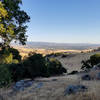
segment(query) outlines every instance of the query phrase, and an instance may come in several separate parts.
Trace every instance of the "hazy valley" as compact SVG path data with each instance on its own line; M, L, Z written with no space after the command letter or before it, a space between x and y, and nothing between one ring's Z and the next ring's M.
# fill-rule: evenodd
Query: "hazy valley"
M28 53L31 52L39 53L44 55L54 53L77 53L86 52L93 51L93 50L98 48L100 45L100 44L91 44L77 43L56 43L42 42L27 42L25 46L18 45L16 44L12 44L13 47L19 50L22 56L27 56Z

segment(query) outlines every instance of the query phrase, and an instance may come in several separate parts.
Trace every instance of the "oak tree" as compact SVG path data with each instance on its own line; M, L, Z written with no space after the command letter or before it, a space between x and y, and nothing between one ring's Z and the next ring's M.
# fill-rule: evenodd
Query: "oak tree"
M10 45L10 44L13 40L14 42L19 41L19 44L20 42L23 46L24 45L27 39L27 37L25 33L26 33L26 29L27 27L26 22L29 22L30 18L24 10L21 10L20 5L21 3L22 5L22 1L20 0L1 0L0 5L1 3L0 10L1 8L0 13L0 17L1 15L0 20L0 36L2 40L1 45L5 47Z
M24 10L21 10L20 4L21 6L22 2L21 0L0 0L0 49L1 47L0 56L0 61L1 61L0 63L12 63L14 61L15 63L16 58L15 60L15 55L13 55L13 54L17 53L13 51L13 52L11 51L10 44L13 40L13 42L19 41L20 44L24 45L26 43L27 37L25 33L26 33L27 26L26 23L29 22L30 18ZM17 60L19 60L18 58Z

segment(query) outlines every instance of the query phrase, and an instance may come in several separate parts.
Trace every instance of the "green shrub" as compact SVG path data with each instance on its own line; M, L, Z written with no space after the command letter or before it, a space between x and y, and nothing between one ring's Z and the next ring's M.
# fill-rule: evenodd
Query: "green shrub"
M23 62L23 64L28 73L29 77L31 77L33 80L34 77L43 76L45 75L46 71L45 62L45 58L40 54L31 53L27 59Z
M12 80L12 76L9 70L9 66L7 65L0 65L0 87L6 86L10 84Z
M90 57L90 61L92 66L97 65L99 62L100 64L100 53L96 54L95 54Z
M13 57L12 53L8 53L7 55L7 53L3 55L1 59L1 63L4 64L8 64L12 63L13 59Z
M31 53L27 59L23 62L24 69L26 70L25 73L27 73L27 76L25 76L33 79L36 77L42 76L43 77L47 77L57 75L59 75L66 72L66 70L63 66L62 68L62 65L57 59L51 58L46 59L47 57L46 58L44 57L40 54Z
M66 71L66 70L58 60L53 58L50 58L48 62L47 60L47 75L50 76L59 75L67 72Z
M18 64L10 64L9 67L9 71L11 72L12 78L13 81L17 81L25 78L29 78L34 79L35 77L44 76L45 76L46 72L45 62L45 58L40 54L31 53L27 59L26 59L22 62Z
M17 60L19 63L21 60L21 56L18 50L14 48L9 48L9 52L12 53L13 56L13 60Z
M81 69L85 70L86 71L90 70L93 66L99 64L100 62L100 54L98 53L99 54L95 54L89 57L91 58L85 61L82 61L82 65Z
M9 48L2 48L0 51L0 64L6 64L17 63L21 61L21 57L18 51L19 50L17 50L13 48L7 47Z
M58 60L53 58L47 59L40 54L31 53L28 58L23 61L24 62L19 63L15 64L17 63L6 64L0 65L0 86L4 85L8 85L11 81L16 81L14 82L27 78L29 78L33 79L37 77L47 77L51 76L58 75L62 74L66 72L66 70Z
M26 78L26 76L24 76L28 73L25 74L25 70L26 71L23 65L22 67L22 64L10 64L9 66L9 70L12 76L12 80L16 82L16 81Z

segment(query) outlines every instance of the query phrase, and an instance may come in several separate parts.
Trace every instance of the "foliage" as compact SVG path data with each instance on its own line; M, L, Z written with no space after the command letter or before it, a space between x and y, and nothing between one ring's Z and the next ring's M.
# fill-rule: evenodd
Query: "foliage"
M8 64L4 64L0 65L0 83L1 81L0 85L2 82L2 86L3 84L4 86L8 84L12 81L16 81L15 82L26 78L30 78L33 79L37 77L47 77L51 76L58 75L62 74L66 72L66 70L58 60L53 58L47 59L40 54L31 53L27 59L26 59L22 62L16 64L12 63Z
M49 61L45 62L47 63L46 68L47 66L47 75L50 76L59 75L67 72L66 71L66 70L58 60L54 58L50 58Z
M17 81L25 78L25 71L24 66L21 65L23 64L10 64L9 66L9 70L12 76L12 80L16 82Z
M13 48L7 47L9 48L2 48L0 51L0 63L3 64L17 63L21 61L21 57L18 50L17 50Z
M98 53L99 54L95 54L89 57L91 58L85 61L82 61L82 65L81 69L86 70L86 71L91 69L94 65L96 65L100 63L100 54Z
M43 76L46 72L45 62L45 58L40 54L31 53L27 59L23 62L23 64L25 68L28 72L29 77L33 78L39 76Z
M0 87L6 86L10 84L12 80L12 78L11 74L9 70L9 67L6 65L0 65Z
M26 22L29 22L30 18L25 11L21 10L20 5L21 3L22 5L22 1L20 0L0 0L0 40L1 38L0 49L1 49L0 52L0 87L3 83L3 85L6 85L10 83L11 79L16 80L18 80L24 77L25 76L23 76L25 72L23 71L26 71L23 65L24 64L11 64L14 63L19 63L21 60L21 56L20 56L18 51L16 49L12 48L10 48L10 44L13 40L14 42L18 41L23 45L24 45L27 39L27 36L25 35L27 27Z
M59 75L66 72L66 69L63 67L62 66L60 62L58 60L54 59L50 59L46 60L46 58L41 55L42 54L31 53L28 58L23 61L22 63L18 64L11 64L10 66L10 70L12 74L13 78L14 81L21 80L19 79L29 78L34 79L36 77L47 77L57 75Z
M24 24L29 21L30 18L27 14L27 13L20 9L20 4L22 4L22 1L20 0L3 0L1 1L0 2L0 36L2 40L2 41L1 45L5 47L10 45L11 41L15 41L16 43L17 39L21 44L25 44L26 39L26 35L25 34L27 26Z
M3 20L1 19L7 17L7 13L8 14L1 1L0 4L0 22Z
M26 27L26 22L29 22L30 17L28 16L26 12L20 9L20 4L22 4L22 1L20 0L1 0L0 3L0 36L1 40L0 47L1 51L0 52L0 63L4 64L17 63L21 61L21 56L20 56L18 51L16 49L12 48L10 48L10 43L13 41L20 41L18 42L24 45L26 41L27 37L26 34L25 36L27 25Z
M12 53L9 52L8 49L4 49L6 50L1 50L0 53L0 63L3 64L8 64L12 63L13 57Z
M12 53L13 57L13 60L18 60L19 63L21 60L21 56L18 50L14 48L9 48L9 52Z
M99 62L100 64L100 53L96 54L95 54L90 57L90 61L92 66L97 65Z
M88 60L80 62L82 63L82 65L81 69L87 71L89 71L92 67L90 60Z

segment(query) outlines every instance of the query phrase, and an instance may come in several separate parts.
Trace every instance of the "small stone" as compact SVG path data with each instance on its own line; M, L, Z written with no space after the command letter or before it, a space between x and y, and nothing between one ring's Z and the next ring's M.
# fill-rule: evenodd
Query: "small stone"
M43 85L43 83L41 82L37 84L39 85L36 86L36 88L41 88Z
M33 82L34 81L25 80L21 80L17 82L16 83L13 87L14 90L17 91L24 91L25 88L32 86Z

